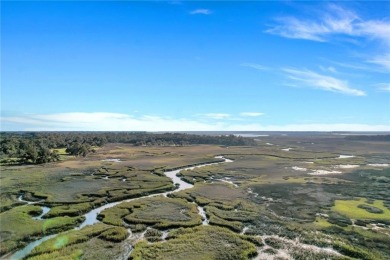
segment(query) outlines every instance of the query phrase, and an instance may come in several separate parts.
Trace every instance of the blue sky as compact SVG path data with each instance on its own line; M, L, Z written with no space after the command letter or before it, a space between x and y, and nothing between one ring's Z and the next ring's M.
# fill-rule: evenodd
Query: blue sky
M97 1L83 2L75 1L63 2L3 1L1 11L1 130L120 130L124 131L247 130L319 130L390 131L390 5L388 1L376 2L323 1L309 2L275 1L239 2L161 1L141 2L127 1L111 2Z

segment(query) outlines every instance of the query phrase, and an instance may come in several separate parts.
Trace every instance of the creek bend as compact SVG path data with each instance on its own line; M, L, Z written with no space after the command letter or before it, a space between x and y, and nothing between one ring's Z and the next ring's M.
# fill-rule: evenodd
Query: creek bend
M163 173L172 180L174 185L177 187L175 190L166 192L153 194L130 199L109 203L102 206L94 209L85 214L84 213L85 221L75 228L78 230L90 225L100 222L97 217L104 210L115 206L123 202L128 202L150 197L161 196L161 195L166 196L169 194L188 189L193 188L191 187L195 186L182 180L176 175L180 172L184 170L194 170L192 169L223 163L233 162L233 160L228 159L222 156L215 156L216 159L221 159L224 161L209 163L199 164L194 166L186 167L169 171ZM42 243L47 240L53 238L58 234L53 234L41 238L38 240L32 242L22 249L13 253L10 257L11 260L21 259L27 256L34 248ZM206 216L202 207L198 206L199 213L202 217L203 221L202 225L207 225L208 221Z

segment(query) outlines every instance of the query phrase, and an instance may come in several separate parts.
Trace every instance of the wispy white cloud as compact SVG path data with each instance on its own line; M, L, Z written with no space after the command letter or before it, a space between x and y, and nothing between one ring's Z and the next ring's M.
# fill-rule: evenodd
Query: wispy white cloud
M302 39L309 40L324 42L325 38L321 35L329 30L323 25L308 21L301 21L294 17L280 17L275 19L279 24L265 31L268 33L279 35L286 38Z
M368 62L373 63L380 65L390 71L390 52L379 56L377 56L369 60L368 61Z
M243 63L239 65L241 66L248 67L259 70L266 70L269 68L267 67L259 64L249 63Z
M231 117L231 115L226 113L206 113L208 114L203 114L202 116L213 119L225 119Z
M30 115L7 117L2 117L1 120L4 127L4 123L10 123L14 125L24 126L21 130L55 130L59 131L72 130L110 131L169 131L173 130L177 131L181 131L193 129L198 129L213 130L215 126L211 126L194 120L184 119L174 119L165 117L153 116L149 116L133 117L132 115L117 113L104 113L98 112L90 113L79 112L75 113L68 113L48 114Z
M361 36L365 36L380 40L389 46L390 46L390 21L388 16L387 20L366 20L368 21L361 20L361 22L357 23L354 29L355 30L355 34L359 34Z
M312 71L306 70L302 70L286 68L282 70L287 73L287 77L295 81L300 82L309 87L335 92L356 96L364 96L366 95L364 91L356 89L350 87L347 81L344 81L333 77L320 74Z
M329 62L340 67L346 68L347 69L358 70L374 72L383 73L388 73L386 69L382 66L375 67L368 65L370 64L365 64L361 62L357 63L347 62L342 62L331 60L324 58L322 60ZM368 63L374 63L369 61L368 61ZM372 57L371 61L373 59Z
M201 14L204 15L208 15L212 14L212 11L208 9L197 9L190 12L191 15Z
M264 115L264 113L258 112L244 112L240 113L240 116L247 117L256 117Z
M337 71L334 67L330 66L329 67L319 66L322 71L326 72L337 73Z
M320 131L390 131L390 125L384 125L378 124L374 125L364 124L305 124L275 125L248 124L217 121L211 124L188 119L178 119L166 117L150 116L145 116L136 118L131 115L118 113L89 113L80 112L76 113L43 114L39 115L24 115L1 118L2 127L7 126L1 130L16 131L24 130L29 131L127 131L224 131Z
M390 92L390 83L380 83L376 85L379 87L379 90L386 91L386 92Z
M364 20L352 11L348 10L336 5L329 5L326 12L315 19L307 20L299 19L295 17L280 17L276 18L278 24L265 31L268 33L279 35L288 38L304 39L318 41L327 41L331 39L330 37L334 35L341 35L353 37L367 37L380 40L390 45L390 21L374 20Z
M275 18L276 24L264 32L277 35L287 38L308 40L322 42L338 41L339 40L360 44L362 42L377 42L376 50L371 53L366 53L361 55L364 62L379 65L378 67L372 66L351 65L350 68L355 67L369 71L386 72L390 71L390 54L389 50L390 44L390 16L380 19L364 19L352 10L348 10L337 5L333 4L328 4L320 15L304 19L290 16L284 17L279 17Z

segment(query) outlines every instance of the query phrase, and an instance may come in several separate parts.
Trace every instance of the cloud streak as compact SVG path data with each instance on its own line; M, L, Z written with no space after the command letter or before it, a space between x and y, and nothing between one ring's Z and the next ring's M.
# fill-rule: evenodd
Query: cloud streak
M303 19L291 16L285 17L277 17L275 25L265 31L267 33L281 36L286 38L297 39L301 39L322 42L326 42L338 40L347 40L353 42L358 42L362 40L369 42L374 40L382 44L377 47L380 54L371 59L364 60L369 63L374 63L390 71L390 19L378 20L366 20L362 18L354 12L330 3L321 15L311 19Z
M226 119L230 117L231 117L231 115L226 113L209 113L202 115L208 118L220 120L218 119Z
M287 77L293 80L301 83L306 86L313 88L320 89L327 91L335 92L355 96L366 96L365 92L361 90L351 88L347 82L333 77L320 74L312 71L306 70L300 70L288 68L282 70L287 73Z
M28 131L390 131L390 125L345 124L301 124L279 125L264 125L251 123L247 124L237 124L218 121L211 124L188 119L178 119L165 117L151 116L144 116L137 118L127 114L98 112L92 113L77 112L77 113L42 114L38 115L26 115L1 118L2 126L7 125L5 131L19 131L23 130Z
M390 71L390 52L379 56L377 56L372 59L368 60L368 62L377 64L385 68Z
M388 92L390 92L390 83L379 83L378 85L380 90Z
M202 15L208 15L212 14L212 11L208 9L198 9L191 11L190 14L193 15L201 14Z
M264 113L258 112L244 112L240 113L240 116L247 117L256 117L264 115Z
M329 5L326 13L324 13L316 20L304 20L293 17L281 17L275 18L278 24L265 31L268 33L279 35L287 38L302 39L324 42L330 40L333 35L342 35L352 37L367 37L373 39L377 39L390 45L390 21L374 20L364 20L352 11L348 10L336 5Z
M128 114L96 112L92 113L77 112L73 113L44 114L34 115L30 115L7 117L2 117L2 123L10 123L17 126L26 126L19 130L41 130L64 131L68 130L93 131L170 131L176 129L176 131L182 131L192 129L201 129L212 130L214 126L212 126L192 120L184 119L174 119L165 117L153 116L142 116L136 118Z
M269 68L267 67L259 64L249 63L244 63L240 64L240 66L247 67L259 70L266 70Z

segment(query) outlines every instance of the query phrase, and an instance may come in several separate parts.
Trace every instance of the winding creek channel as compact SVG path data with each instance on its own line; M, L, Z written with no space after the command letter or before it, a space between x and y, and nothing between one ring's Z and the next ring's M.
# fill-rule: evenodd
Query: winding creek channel
M201 167L223 163L233 162L233 161L222 156L216 156L215 158L219 159L223 159L224 161L212 163L206 163L174 170L163 172L166 176L172 179L173 183L177 188L175 190L167 192L154 194L131 199L124 200L110 203L104 205L100 207L94 209L84 215L85 221L75 228L78 230L84 228L85 226L92 225L99 222L97 218L100 213L104 210L115 206L123 202L128 202L145 198L153 197L163 195L163 196L183 190L193 188L191 187L195 186L182 180L177 175L180 171L185 170L190 170ZM21 259L27 256L35 247L39 245L45 241L54 237L59 234L52 234L30 243L27 246L11 255L9 259L14 260ZM202 217L203 221L203 225L208 225L208 220L204 210L201 206L197 206L199 213ZM44 213L39 216L35 219L41 219L43 215L47 213L50 209L46 207L42 207ZM22 196L18 199L31 205L31 202L22 200Z

